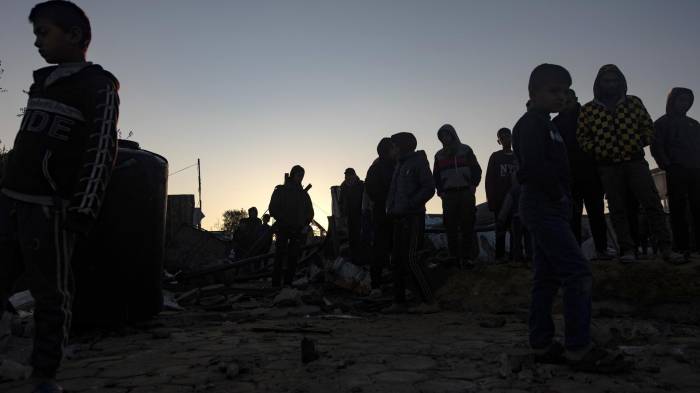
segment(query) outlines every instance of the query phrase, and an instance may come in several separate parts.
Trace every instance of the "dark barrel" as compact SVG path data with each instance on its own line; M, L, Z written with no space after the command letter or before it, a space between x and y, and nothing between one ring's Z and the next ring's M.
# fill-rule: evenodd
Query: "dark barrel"
M99 218L88 239L80 240L76 248L73 263L76 290L73 311L74 321L73 326L78 329L117 326L125 323L145 320L160 312L163 305L162 284L167 194L168 164L166 159L154 153L141 149L135 141L120 140L117 160Z

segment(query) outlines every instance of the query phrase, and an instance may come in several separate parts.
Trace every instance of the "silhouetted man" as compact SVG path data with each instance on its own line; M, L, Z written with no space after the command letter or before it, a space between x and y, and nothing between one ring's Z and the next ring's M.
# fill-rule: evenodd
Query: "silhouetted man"
M371 292L369 297L378 297L382 295L381 288L382 270L389 265L393 230L391 218L386 215L386 201L396 165L396 151L390 138L382 138L377 147L378 158L376 158L368 170L365 181L365 191L371 202L372 232Z
M453 126L445 123L438 131L437 135L443 146L435 155L433 174L437 192L442 201L444 225L447 232L448 246L451 257L456 258L461 265L469 259L473 244L475 216L476 215L475 192L481 180L482 171L472 149L467 145L461 142Z
M497 140L502 149L491 154L488 164L485 179L485 186L488 205L489 209L495 214L497 226L496 231L495 256L497 261L502 260L505 256L505 233L512 228L511 225L512 212L501 214L501 210L512 185L513 175L517 170L517 163L511 147L511 131L507 128L500 128L497 133ZM511 254L514 254L513 245L513 232L511 229Z
M594 100L583 106L579 119L577 138L584 152L592 154L596 161L603 186L608 197L610 213L618 240L620 261L624 263L635 262L634 244L630 231L627 210L627 195L630 191L635 195L646 214L664 260L668 262L677 263L683 260L683 256L671 251L670 233L666 225L665 215L649 169L648 163L644 158L644 149L651 141L654 131L652 120L642 102L639 98L627 94L627 82L621 71L614 64L601 67L594 84Z
M582 150L577 139L578 120L582 108L574 91L570 89L567 95L567 101L565 110L559 113L553 120L566 144L571 171L573 212L571 223L574 234L580 245L582 241L582 230L581 225L584 203L588 215L590 227L596 250L598 259L612 259L607 250L607 226L604 214L604 193L594 158Z
M362 202L364 190L364 184L359 178L353 168L347 168L345 171L345 179L340 187L340 203L343 214L347 220L351 257L354 263L359 263L361 258L362 252L361 232L362 230Z
M269 223L271 218L269 214L264 214L262 218L262 225L259 232L260 233L259 237L263 240L260 240L261 244L260 249L260 254L264 254L268 253L271 247L273 238L273 232L272 228Z
M248 209L248 217L241 219L235 232L233 237L236 248L236 254L239 259L249 257L255 255L255 251L259 231L262 225L262 221L258 217L258 211L256 207L252 207Z
M431 199L435 192L435 184L425 152L421 150L416 152L417 142L415 137L412 133L403 132L391 136L391 140L398 150L398 163L393 175L386 204L387 212L392 218L394 222L394 236L392 258L394 270L394 304L383 311L390 313L399 313L408 311L405 292L405 276L407 272L413 279L419 294L423 303L412 311L421 313L434 312L439 310L435 304L432 290L419 259L419 252L423 245L425 226L425 204Z
M686 114L692 105L694 100L693 92L686 88L675 88L669 93L666 109L666 114L655 122L655 139L651 151L659 166L666 171L668 190L669 204L675 247L689 259L691 250L687 212L689 206L692 218L696 251L700 244L700 123Z
M301 184L305 174L304 168L296 164L285 178L285 183L276 187L272 196L269 207L270 215L275 219L276 251L272 282L273 287L281 287L283 266L286 261L286 269L284 269L284 285L291 285L296 271L296 264L299 257L301 245L304 241L306 232L314 216L314 212L311 200L307 192Z

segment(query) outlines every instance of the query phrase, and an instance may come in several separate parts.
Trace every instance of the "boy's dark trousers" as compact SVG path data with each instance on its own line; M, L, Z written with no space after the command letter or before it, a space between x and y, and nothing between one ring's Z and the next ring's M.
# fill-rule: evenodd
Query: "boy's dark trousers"
M673 166L667 170L668 193L669 199L669 206L673 231L673 237L676 249L683 252L691 251L688 219L688 208L690 211L690 216L692 219L692 225L695 237L695 248L700 247L700 169L685 168L678 166Z
M353 263L357 264L361 264L362 252L362 217L361 212L354 213L348 215L347 219L349 243L351 256Z
M519 216L514 216L511 220L511 250L513 262L514 261L518 262L523 260L523 252L526 260L532 259L532 247L530 234L524 226Z
M447 233L448 247L450 256L460 259L464 258L468 258L471 253L476 211L474 194L465 188L465 189L452 190L444 191L441 197L442 201L444 225Z
M296 265L301 252L301 248L304 236L301 232L283 228L278 228L276 235L274 269L273 268L272 287L280 287L282 283L282 272L286 260L286 268L284 271L284 285L291 285L293 281L296 271Z
M555 333L555 327L552 317L552 307L559 288L563 288L563 299L565 326L565 347L569 350L578 350L587 347L591 342L590 330L591 310L591 294L592 278L589 263L583 256L578 243L570 229L570 218L572 210L571 199L567 196L557 201L552 201L550 197L541 191L523 185L520 203L521 218L531 234L533 243L533 267L534 271L532 297L529 322L530 344L534 349L542 349L551 344Z
M514 237L515 239L515 231L513 225L513 219L511 215L509 215L507 220L503 221L499 225L500 207L495 214L495 220L497 224L495 232L495 256L496 260L505 258L505 249L506 233L510 231L511 239L511 245L510 250L512 255L510 256L516 255Z
M394 217L394 236L392 256L394 281L394 301L397 303L406 303L405 290L406 288L405 277L407 273L413 280L421 298L425 302L433 302L433 294L431 286L423 270L423 267L419 259L419 253L422 249L425 227L425 217L422 212L421 214L414 214L398 217Z
M670 234L667 226L665 214L661 205L660 199L651 175L648 164L645 160L632 161L598 167L602 183L608 197L609 208L612 221L617 237L621 254L635 251L635 245L630 229L628 214L628 194L632 194L636 197L648 220L652 234L657 241L660 251L664 252L670 249Z
M371 274L371 285L372 289L381 289L382 273L384 268L389 266L393 233L393 223L390 217L387 216L383 209L375 209L372 213L373 236Z
M4 305L20 275L24 274L30 290L35 300L35 332L34 345L31 360L36 375L47 378L54 378L63 356L63 349L67 342L71 320L72 296L74 288L71 261L75 240L75 235L64 230L65 208L37 205L14 200L0 194L0 304Z
M596 168L574 168L572 171L573 179L572 188L573 210L573 216L571 222L574 235L580 245L582 241L581 226L584 203L587 213L590 227L595 246L597 252L601 253L605 253L607 249L607 226L604 213L604 192L600 177L597 172Z

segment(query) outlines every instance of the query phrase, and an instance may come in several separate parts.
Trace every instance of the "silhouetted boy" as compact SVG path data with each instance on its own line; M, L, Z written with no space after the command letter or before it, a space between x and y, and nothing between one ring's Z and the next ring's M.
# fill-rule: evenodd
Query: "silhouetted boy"
M509 192L511 190L513 175L517 170L517 163L511 147L511 142L512 138L511 131L507 128L500 128L497 133L497 140L502 149L493 153L490 157L487 168L485 180L485 186L488 205L489 209L495 214L497 226L496 231L495 255L497 262L505 258L505 237L506 233L511 227L511 212L501 215L501 210ZM513 245L513 233L511 230L511 254L514 254ZM499 216L504 218L499 220Z
M592 278L588 261L584 257L570 227L571 204L569 163L565 144L555 125L550 121L550 113L562 111L571 81L568 71L561 66L549 64L542 64L534 69L529 79L530 109L520 119L514 128L513 147L519 164L518 179L521 184L520 214L532 237L534 274L529 324L529 340L538 361L555 363L567 361L575 368L591 371L616 371L616 367L623 364L612 358L604 351L593 347L590 334ZM551 316L554 299L560 287L563 287L563 310L565 322L565 347L554 340L555 326Z
M0 304L4 304L17 277L24 271L29 287L35 299L35 338L31 361L38 392L61 392L61 388L53 381L61 360L70 329L73 287L71 260L76 239L85 237L98 216L116 158L117 121L119 100L117 93L118 83L115 77L98 65L84 61L91 37L90 23L84 12L74 4L66 1L51 1L35 5L28 18L34 27L35 45L46 62L55 65L34 71L34 81L29 90L29 101L9 159L0 197Z
M260 218L258 218L258 211L256 207L252 207L248 209L248 217L242 219L239 223L233 237L236 248L236 254L238 259L241 259L256 255L256 250L259 246L258 237L262 222Z
M305 235L314 216L312 203L307 191L303 188L301 183L306 172L300 165L295 165L291 170L284 184L276 187L271 198L269 209L270 215L275 219L276 251L272 282L273 287L280 287L282 283L282 270L286 261L286 268L284 274L284 285L291 286L296 270L296 264L300 254L300 248L305 239Z
M688 260L691 251L687 211L689 205L692 219L695 238L695 248L700 247L700 123L686 114L692 105L694 100L693 92L686 88L675 88L669 93L666 109L666 114L655 122L655 138L651 151L659 166L666 171L668 186L669 205L675 246Z
M359 263L362 255L362 207L364 188L364 184L359 178L353 168L347 168L345 171L345 178L340 187L340 203L343 214L347 218L348 233L351 257L354 263Z
M418 256L423 244L425 227L425 204L431 199L435 192L435 185L425 151L416 151L417 143L415 136L410 133L404 132L392 135L391 140L397 149L398 162L393 175L386 204L387 214L392 217L394 224L394 236L392 258L394 270L394 304L384 311L388 313L398 313L407 311L405 292L405 276L407 272L413 278L417 290L423 303L412 311L423 313L437 311L431 286L423 271Z
M594 100L586 104L582 107L577 130L577 137L583 151L593 155L596 161L603 186L608 197L610 214L619 244L620 261L624 263L635 262L634 245L631 235L627 215L627 194L631 191L644 209L664 260L674 263L684 260L682 255L671 252L671 243L664 212L650 172L648 164L644 157L644 148L650 144L654 132L652 120L642 102L639 98L627 94L627 82L621 71L614 64L601 67L594 84Z
M445 123L438 131L437 135L443 146L435 155L433 174L438 195L442 201L444 225L447 233L448 245L450 256L457 259L461 265L468 260L473 245L475 217L476 213L475 192L481 180L482 171L472 149L467 145L461 142L453 126Z
M369 297L378 297L382 295L381 288L382 270L389 265L393 231L393 222L386 212L386 202L396 164L396 151L390 138L382 138L377 147L378 158L376 158L368 170L365 180L365 191L371 202L372 234L371 292Z
M553 120L566 144L570 165L572 181L572 195L573 203L572 230L580 245L582 241L582 233L581 223L584 204L586 209L598 259L612 259L607 250L607 226L604 213L604 192L595 161L590 154L585 153L581 148L577 139L578 120L582 108L574 91L570 89L567 96L566 108L556 116Z

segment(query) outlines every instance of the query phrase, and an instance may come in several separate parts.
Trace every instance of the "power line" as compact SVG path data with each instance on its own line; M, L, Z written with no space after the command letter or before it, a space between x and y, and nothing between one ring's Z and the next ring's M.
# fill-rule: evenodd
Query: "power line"
M195 163L191 165L174 172L168 175L169 177L179 173L196 166L199 164Z

